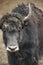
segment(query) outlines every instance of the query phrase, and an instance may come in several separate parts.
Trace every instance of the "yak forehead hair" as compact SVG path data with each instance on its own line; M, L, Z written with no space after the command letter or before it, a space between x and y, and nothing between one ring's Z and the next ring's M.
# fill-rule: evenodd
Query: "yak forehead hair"
M9 13L11 14L8 13L4 15L3 16L1 19L1 23L3 24L6 20L6 22L10 20L11 18L11 20L16 19L20 20L21 22L22 20L22 16L18 13Z

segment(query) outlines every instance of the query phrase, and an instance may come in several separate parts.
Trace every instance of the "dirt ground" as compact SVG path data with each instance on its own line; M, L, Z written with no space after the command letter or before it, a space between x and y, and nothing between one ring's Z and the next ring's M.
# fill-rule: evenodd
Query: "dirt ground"
M19 4L23 2L25 3L29 2L32 2L36 4L36 6L37 6L41 9L42 9L43 12L43 0L0 0L0 19L5 13L10 12L11 12L11 10ZM3 35L2 31L0 29L0 65L8 65L7 57L6 50L5 45L4 47L3 39L2 35ZM43 56L39 61L39 65L43 65Z

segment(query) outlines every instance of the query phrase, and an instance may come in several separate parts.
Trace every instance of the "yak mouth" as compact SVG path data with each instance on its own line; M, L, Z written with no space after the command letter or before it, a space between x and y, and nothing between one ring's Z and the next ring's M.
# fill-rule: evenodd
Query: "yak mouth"
M17 46L8 46L6 50L10 52L14 52L19 51L19 47Z

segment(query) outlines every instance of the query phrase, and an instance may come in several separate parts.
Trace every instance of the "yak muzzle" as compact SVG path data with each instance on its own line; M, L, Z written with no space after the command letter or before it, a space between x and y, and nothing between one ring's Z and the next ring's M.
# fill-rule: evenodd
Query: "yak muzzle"
M7 49L7 51L12 52L14 52L19 51L19 47L17 46L8 46Z

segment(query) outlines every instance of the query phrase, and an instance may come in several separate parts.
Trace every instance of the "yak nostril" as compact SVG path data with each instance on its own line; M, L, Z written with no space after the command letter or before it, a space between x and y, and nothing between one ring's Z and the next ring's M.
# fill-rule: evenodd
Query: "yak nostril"
M18 47L13 48L15 47L7 47L11 50L14 50Z

